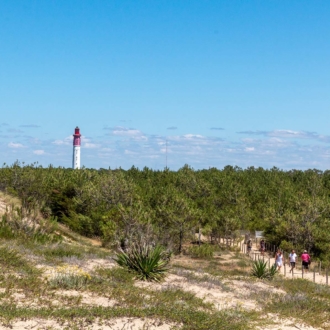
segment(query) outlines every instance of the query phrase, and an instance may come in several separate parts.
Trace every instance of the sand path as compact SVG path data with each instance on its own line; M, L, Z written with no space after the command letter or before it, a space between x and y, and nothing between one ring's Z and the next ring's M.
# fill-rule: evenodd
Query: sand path
M296 267L293 273L290 272L289 260L286 256L284 264L281 268L280 274L287 278L301 278L305 279L321 284L327 284L327 276L325 271L321 269L321 275L319 271L318 264L312 262L309 270L307 273L303 273L302 271L300 255L297 252ZM264 256L262 256L259 250L259 242L257 245L254 239L252 249L249 255L252 260L257 260L261 259L268 262L268 264L270 267L275 264L275 259L272 252L267 253L265 251ZM241 253L245 253L246 249L246 245L242 240L241 249ZM330 285L330 279L329 282Z

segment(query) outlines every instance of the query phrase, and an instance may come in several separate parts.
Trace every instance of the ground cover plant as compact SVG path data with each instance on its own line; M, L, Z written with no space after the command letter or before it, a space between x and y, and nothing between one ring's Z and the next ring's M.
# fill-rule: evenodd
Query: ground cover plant
M76 329L109 326L115 320L123 320L121 330L130 318L150 320L156 324L149 329L157 329L158 324L164 324L166 329L265 329L275 319L295 317L295 321L326 329L328 325L330 300L329 290L321 285L312 285L309 281L287 280L279 275L269 282L264 270L261 276L252 276L253 262L246 256L239 253L236 247L220 244L219 235L229 236L246 221L251 224L253 220L243 217L246 209L242 203L232 209L230 205L237 205L239 194L238 186L221 197L213 194L214 186L204 176L202 172L197 173L186 167L176 173L166 172L157 173L132 169L128 172L92 171L87 170L66 172L58 169L26 168L16 166L0 172L0 185L20 198L21 206L19 211L0 204L0 211L4 212L3 230L0 237L0 319L2 326L10 327L20 320L49 319L64 328ZM159 190L144 186L146 178L151 181L160 179ZM118 250L121 243L127 241L129 245L114 258L114 251L102 247L107 246ZM199 246L195 244L199 226L206 235ZM216 171L213 178L228 188L222 173ZM225 175L234 178L242 172L226 168ZM316 215L314 223L321 226L320 222L328 213L323 207L322 216ZM142 235L148 244L133 245ZM46 191L42 185L46 174L50 175ZM39 232L41 227L44 239L36 239L33 233ZM18 180L15 184L8 179L13 172ZM275 177L286 178L286 174L273 172ZM279 322L277 328L286 329L286 324ZM172 261L166 251L175 251ZM307 173L307 178L317 180L312 173ZM34 190L40 184L43 195ZM215 205L223 205L219 209L211 211ZM278 221L277 216L271 212L274 222ZM309 318L300 318L310 313L314 315ZM286 239L284 233L278 233L281 239ZM161 248L153 242L161 244L167 249ZM311 246L317 253L317 244ZM324 251L318 250L320 258ZM295 205L301 211L303 206Z
M66 263L62 254L53 254L51 260L47 255L49 250L55 248L51 242L44 245L37 244L34 249L39 251L35 259L31 258L31 247L23 249L20 241L10 241L11 248L8 247L8 241L1 241L5 257L0 258L2 269L0 280L1 297L0 314L1 325L9 327L20 319L53 318L61 321L64 326L78 329L82 327L87 328L91 324L105 325L112 320L120 318L154 319L163 324L171 324L172 329L255 329L259 326L266 330L264 315L269 312L286 317L294 315L298 318L300 308L307 310L309 303L315 303L315 295L320 292L320 302L313 307L314 317L306 323L319 326L326 322L325 317L318 317L327 312L330 291L322 286L312 285L305 288L305 281L292 285L290 280L281 281L276 278L267 285L283 290L283 294L272 293L263 288L258 288L258 283L250 276L251 268L245 266L250 264L246 256L224 251L225 258L193 258L189 256L174 257L167 275L159 288L140 286L133 273L122 267L117 267L114 261L108 267L82 268L90 261L106 261L103 250L98 256L95 252L95 246L81 245L81 254L76 265ZM244 307L246 297L255 299L259 309L248 309ZM206 296L213 295L215 300L206 299L200 294L204 289ZM22 272L22 266L27 262L31 270ZM36 262L47 261L42 268L37 267ZM43 246L45 253L43 257L38 245ZM243 296L244 290L249 290L248 296ZM283 304L284 308L277 308L277 304ZM322 299L326 302L323 309L321 303ZM198 291L190 291L189 286ZM217 298L217 293L225 296ZM60 277L52 276L57 273ZM224 301L228 301L227 306Z

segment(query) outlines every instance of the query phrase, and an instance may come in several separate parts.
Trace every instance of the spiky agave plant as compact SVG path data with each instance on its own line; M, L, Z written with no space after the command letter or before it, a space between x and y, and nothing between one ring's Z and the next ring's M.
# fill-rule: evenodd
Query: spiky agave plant
M168 270L167 266L170 260L170 256L168 252L166 252L162 246L158 245L154 247L148 244L144 243L135 243L125 252L122 250L117 254L115 260L117 264L132 271L136 272L136 278L141 280L154 281L159 282L165 275Z
M273 265L272 265L270 269L268 271L268 279L272 279L277 273L278 272L277 267L275 264Z
M274 265L269 269L267 269L267 261L259 260L257 260L253 262L252 271L251 275L261 279L272 279L275 275L277 272L276 266Z

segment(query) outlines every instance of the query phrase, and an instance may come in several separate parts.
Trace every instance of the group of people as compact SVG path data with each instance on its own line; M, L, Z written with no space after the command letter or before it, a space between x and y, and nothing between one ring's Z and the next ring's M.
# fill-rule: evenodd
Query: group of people
M266 246L265 241L262 239L260 242L260 249L261 255L264 255L265 250ZM252 240L249 238L246 243L247 245L247 254L249 254L251 252L252 248Z
M304 251L301 256L303 273L308 271L311 260L311 258L306 249ZM275 255L275 264L279 272L285 261L284 258L282 251L278 249ZM293 249L289 255L290 269L290 273L293 272L296 265L296 264L297 255Z
M309 266L311 262L311 258L306 249L304 251L301 256L301 257L303 272L307 272L309 268ZM275 264L277 268L279 272L285 261L284 258L282 251L279 248L275 254ZM294 271L294 269L296 266L297 255L294 250L292 250L288 257L289 258L290 268L290 273ZM263 256L266 248L265 240L263 238L260 242L260 252ZM249 238L246 243L247 243L247 254L251 253L252 245L252 240Z

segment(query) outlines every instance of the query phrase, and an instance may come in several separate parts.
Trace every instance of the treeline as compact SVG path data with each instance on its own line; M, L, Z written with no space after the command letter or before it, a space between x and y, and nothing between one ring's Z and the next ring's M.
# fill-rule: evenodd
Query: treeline
M269 170L251 167L244 170L238 167L227 166L222 170L211 168L207 170L194 170L187 165L177 171L164 170L157 171L146 168L140 170L134 167L128 170L86 169L76 170L50 167L43 168L35 164L25 166L19 163L8 166L4 165L0 170L0 190L17 197L21 200L23 214L34 216L40 211L45 218L55 218L75 231L87 236L100 236L105 245L118 245L138 238L161 243L181 253L184 241L194 232L200 230L209 237L229 236L237 234L237 230L264 230L268 241L287 250L293 248L298 250L307 249L316 256L324 260L330 259L330 171L306 170L282 171L275 167Z

